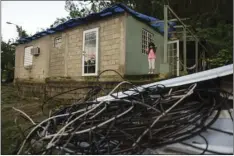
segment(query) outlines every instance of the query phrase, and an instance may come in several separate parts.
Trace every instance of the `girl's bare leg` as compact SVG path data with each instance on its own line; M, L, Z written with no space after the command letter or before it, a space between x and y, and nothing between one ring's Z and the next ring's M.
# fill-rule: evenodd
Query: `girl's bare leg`
M151 74L153 74L155 69L155 59L152 59L151 62L152 63L151 66L152 69Z
M149 70L148 74L152 73L151 72L151 67L152 69L151 65L151 61L152 60L148 59L149 66Z

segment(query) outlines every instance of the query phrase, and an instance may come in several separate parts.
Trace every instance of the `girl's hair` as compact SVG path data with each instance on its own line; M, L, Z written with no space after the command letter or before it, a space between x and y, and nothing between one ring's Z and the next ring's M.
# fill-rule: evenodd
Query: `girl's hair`
M148 46L150 51L151 48L150 47L151 45L154 52L155 54L156 52L156 48L154 43L152 42L150 42Z

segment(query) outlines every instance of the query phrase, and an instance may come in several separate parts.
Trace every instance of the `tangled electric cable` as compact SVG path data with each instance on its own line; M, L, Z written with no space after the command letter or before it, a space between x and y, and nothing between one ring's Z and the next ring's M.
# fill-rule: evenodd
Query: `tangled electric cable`
M81 99L77 102L63 108L50 113L48 118L38 123L33 121L30 117L20 110L14 109L26 117L33 124L26 136L23 132L23 140L21 144L17 149L17 154L141 154L147 148L157 148L166 145L183 141L201 133L215 122L219 116L223 104L227 102L228 93L217 89L210 89L204 88L199 84L194 84L170 88L160 85L146 88L142 88L140 92L135 85L127 81L122 81L113 89L107 94L115 99L110 101L106 100L99 101L95 100L90 100L102 90L106 90L97 82L98 86L90 86L85 88L92 88L88 92L85 98ZM124 90L123 92L127 97L121 98L113 94L122 86L128 84L136 94L129 95ZM201 153L203 154L207 151L208 143L207 148ZM220 93L224 94L226 96L220 96Z

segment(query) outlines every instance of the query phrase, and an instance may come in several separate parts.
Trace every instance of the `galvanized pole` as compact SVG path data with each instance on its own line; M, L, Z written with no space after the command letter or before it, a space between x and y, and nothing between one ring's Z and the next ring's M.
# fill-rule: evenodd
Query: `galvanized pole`
M195 56L196 68L196 72L198 72L198 40L196 38L195 45Z
M164 63L167 63L167 56L168 54L167 55L168 49L167 51L168 37L168 9L167 5L164 5Z
M185 73L187 70L187 52L186 49L187 51L186 42L186 28L183 28L183 68Z
M177 47L177 55L176 53L177 59L177 76L179 76L180 67L179 64L180 59L179 52L179 39L176 43Z

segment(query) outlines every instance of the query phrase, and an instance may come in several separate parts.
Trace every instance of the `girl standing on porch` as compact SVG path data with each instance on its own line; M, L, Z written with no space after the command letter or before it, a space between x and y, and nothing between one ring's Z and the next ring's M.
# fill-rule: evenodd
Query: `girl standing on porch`
M154 72L155 66L156 52L156 48L158 48L154 46L156 45L152 42L150 42L148 47L149 47L146 51L146 52L148 55L149 70L149 74L153 74Z

